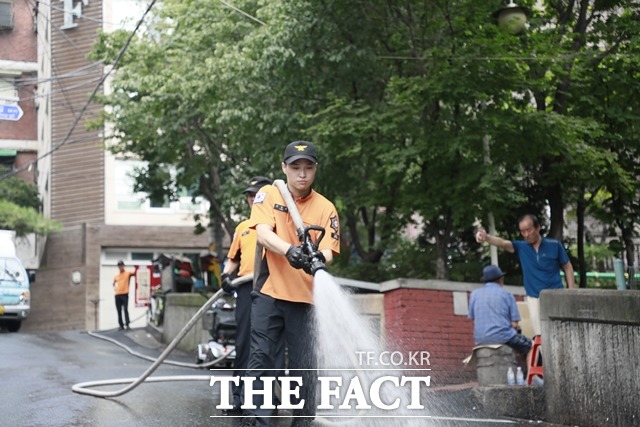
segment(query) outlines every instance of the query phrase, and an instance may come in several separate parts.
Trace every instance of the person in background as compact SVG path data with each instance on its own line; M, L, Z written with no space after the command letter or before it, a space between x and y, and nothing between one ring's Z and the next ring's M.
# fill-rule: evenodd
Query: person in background
M135 273L131 272L125 270L125 265L123 261L118 261L117 265L119 269L119 273L114 278L113 284L115 296L115 303L118 316L119 330L130 329L129 322L130 324L130 319L128 310L129 288L131 277L135 277Z
M540 231L541 227L538 218L530 213L519 218L518 223L520 232L524 240L511 241L487 234L485 230L481 228L476 232L476 242L481 243L486 242L509 252L517 254L522 268L526 295L526 300L535 335L541 335L539 308L539 293L546 289L559 289L563 288L562 280L560 274L560 268L564 271L568 288L574 288L575 284L574 270L567 254L561 242L541 236Z
M250 228L248 219L237 224L229 251L221 275L222 288L227 292L236 296L235 316L236 322L236 340L235 347L234 376L244 376L248 364L250 349L251 317L251 292L253 288L254 261L257 243L256 231ZM256 194L263 186L271 184L270 180L263 176L251 177L248 187L242 192L246 195L248 205L251 209ZM233 408L223 412L228 415L235 415L243 413L241 407L243 400L242 383L238 385L232 384ZM284 368L284 338L279 343L277 353L278 367ZM231 284L233 276L248 278L234 288Z
M514 296L503 288L504 284L504 274L498 266L490 265L483 269L482 280L486 285L473 291L470 298L468 318L474 320L474 340L476 345L505 344L509 346L522 356L526 358L532 347L532 341L518 332L520 316Z
M256 229L259 244L265 248L253 292L251 347L248 376L258 378L253 387L258 390L263 387L262 376L272 376L270 370L275 368L275 344L284 336L287 344L289 369L296 371L303 378L298 398L305 401L304 408L293 410L293 426L310 426L316 414L315 384L317 380L313 371L317 367L314 342L313 291L314 282L311 260L320 259L326 266L340 250L340 236L338 215L334 204L312 189L318 166L316 147L307 141L295 141L286 146L281 168L286 178L286 189L290 192L304 225L322 226L326 231L326 235L312 253L306 253L301 246L296 228L284 198L277 187L272 185L263 187L256 195L250 219L250 226ZM253 403L258 408L248 410L247 425L256 421L261 426L269 425L271 410L262 408L263 399L261 395L256 395ZM317 238L315 231L311 237Z

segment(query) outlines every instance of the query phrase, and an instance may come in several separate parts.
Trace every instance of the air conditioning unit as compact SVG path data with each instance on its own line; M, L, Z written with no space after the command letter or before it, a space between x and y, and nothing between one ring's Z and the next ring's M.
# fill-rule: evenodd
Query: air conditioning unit
M13 29L13 1L0 1L0 30Z

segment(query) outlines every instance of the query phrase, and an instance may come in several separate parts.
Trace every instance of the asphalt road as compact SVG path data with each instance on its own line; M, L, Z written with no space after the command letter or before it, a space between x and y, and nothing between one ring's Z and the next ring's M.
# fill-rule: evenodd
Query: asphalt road
M214 407L220 400L219 394L205 380L146 383L121 396L113 398L100 398L74 393L71 386L78 383L121 378L138 378L152 363L132 355L114 343L96 338L83 331L44 332L38 333L9 333L2 331L0 337L0 426L58 427L81 426L237 426L242 419L225 417ZM514 420L492 420L476 408L468 390L433 393L429 401L430 416L416 420L386 419L382 425L389 427L414 425L427 426L511 426L540 425L540 423ZM104 331L100 333L138 352L156 358L164 348L142 329L127 331ZM210 376L210 371L162 364L152 376ZM288 411L281 411L279 418L273 418L272 426L289 426L291 422ZM178 352L171 354L169 358L181 362L194 363L194 356ZM362 419L347 425L373 426L373 419ZM125 385L100 386L94 390L121 390ZM314 424L326 425L321 419Z

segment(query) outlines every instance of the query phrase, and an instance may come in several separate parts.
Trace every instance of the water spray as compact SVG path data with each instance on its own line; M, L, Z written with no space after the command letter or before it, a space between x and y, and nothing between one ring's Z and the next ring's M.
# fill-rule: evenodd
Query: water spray
M277 187L283 198L290 214L293 222L304 253L310 257L310 271L313 276L315 281L333 281L330 275L327 271L325 261L318 256L318 246L325 234L325 230L323 227L312 225L305 227L296 205L286 185L283 180L274 180L273 185ZM359 419L355 418L339 421L335 419L330 419L317 415L313 423L329 426L351 426L359 423ZM346 355L356 372L361 373L353 353ZM320 233L315 243L310 234L312 230ZM316 275L319 271L323 271L323 273Z

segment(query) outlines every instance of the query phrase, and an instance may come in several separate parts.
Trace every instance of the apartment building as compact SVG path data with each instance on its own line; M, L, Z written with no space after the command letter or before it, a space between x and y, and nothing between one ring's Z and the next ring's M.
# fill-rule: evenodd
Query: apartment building
M51 0L37 2L35 15L37 20L38 120L38 149L40 157L37 179L46 215L62 224L63 230L48 236L43 252L37 280L32 289L32 315L23 326L23 330L104 329L118 327L112 286L118 260L123 260L130 270L137 266L144 270L161 253L183 254L196 258L208 249L208 237L193 235L193 213L206 213L208 207L204 201L192 202L190 197L159 206L152 205L144 194L134 194L129 173L141 163L115 157L105 150L102 130L89 130L87 125L101 113L101 106L91 101L93 94L107 90L109 82L102 84L106 67L86 59L99 31L108 31L128 25L132 28L145 11L146 3L139 0ZM136 303L135 287L131 286L129 308L134 327L146 325L145 306Z
M30 183L36 185L36 169L34 163L38 151L37 130L37 110L38 100L36 96L37 78L37 35L35 31L35 14L29 2L1 0L0 5L0 165L5 170L20 169L18 176ZM36 268L38 261L37 252L38 240L34 234L18 241L18 254L28 268Z

